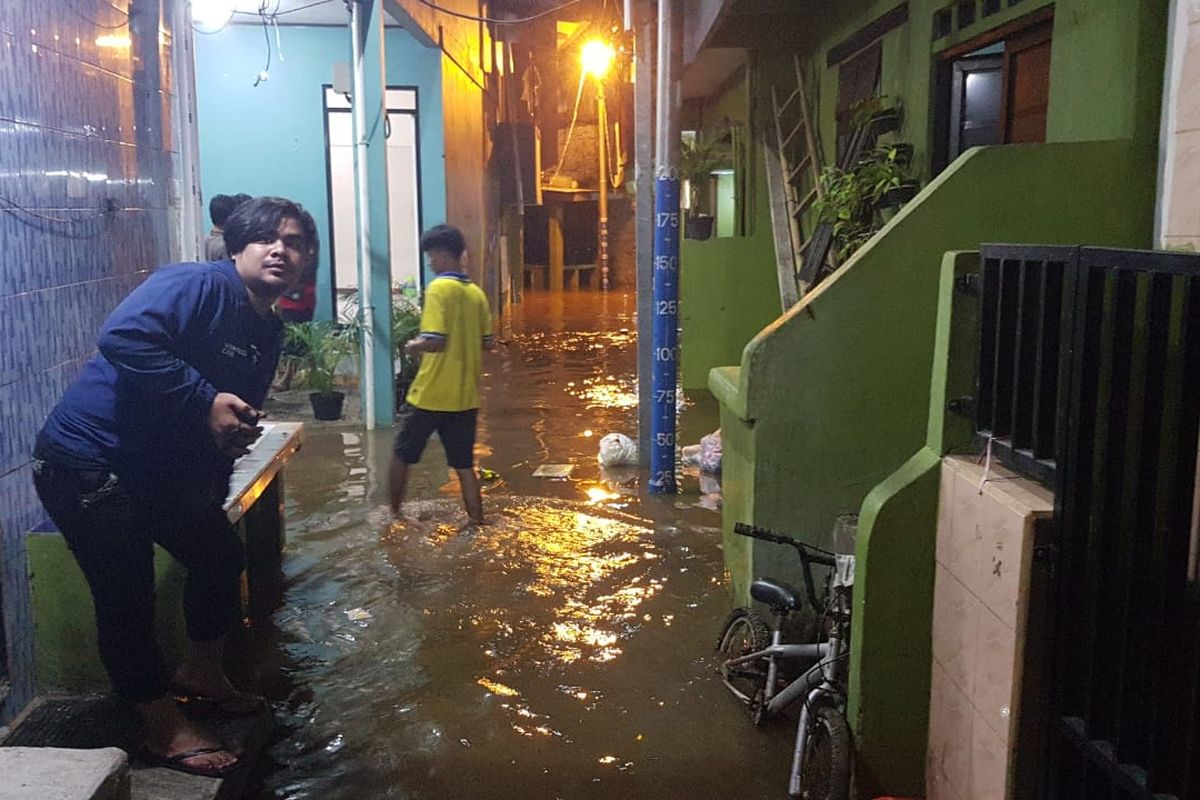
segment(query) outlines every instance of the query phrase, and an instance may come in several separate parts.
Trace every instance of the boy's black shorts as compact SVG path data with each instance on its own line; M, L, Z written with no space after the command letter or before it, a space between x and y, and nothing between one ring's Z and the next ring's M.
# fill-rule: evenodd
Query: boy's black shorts
M431 433L437 432L445 450L448 464L452 469L470 469L474 463L473 453L476 433L477 409L455 412L425 410L405 403L398 413L400 428L395 445L396 454L404 464L418 464Z

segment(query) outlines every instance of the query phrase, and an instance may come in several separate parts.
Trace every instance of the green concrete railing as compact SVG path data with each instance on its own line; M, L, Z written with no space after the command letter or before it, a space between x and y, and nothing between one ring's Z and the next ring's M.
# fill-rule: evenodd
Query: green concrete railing
M48 522L25 535L35 636L35 672L39 691L102 692L109 684L99 655L93 602L86 581L63 536ZM270 612L269 608L252 608L254 597L270 597L270 587L275 581L285 536L283 514L283 467L298 451L303 440L302 424L293 422L266 423L264 433L249 454L237 461L225 507L228 520L235 525L246 549L247 568L242 582L243 616ZM156 636L166 664L179 663L186 654L187 638L182 610L186 570L162 548L154 546L154 583L156 599Z
M829 547L837 516L860 511L851 711L859 755L860 788L904 794L921 793L927 719L933 548L938 489L935 468L941 453L928 447L932 419L945 416L940 396L935 409L932 386L945 386L947 362L935 360L935 333L946 288L940 266L947 251L976 249L982 242L1146 246L1151 239L1156 156L1153 149L1122 141L994 147L970 150L933 181L842 268L754 338L743 351L741 367L713 370L708 386L721 403L725 554L736 602L746 602L750 580L762 574L787 575L796 568L779 549L731 535L734 522L743 521L794 533L812 544Z

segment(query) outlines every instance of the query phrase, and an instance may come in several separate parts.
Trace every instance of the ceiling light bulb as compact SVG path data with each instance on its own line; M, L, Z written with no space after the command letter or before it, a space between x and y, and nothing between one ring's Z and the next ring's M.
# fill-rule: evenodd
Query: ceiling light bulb
M237 5L237 0L192 0L192 14L194 23L205 28L217 28L228 22Z

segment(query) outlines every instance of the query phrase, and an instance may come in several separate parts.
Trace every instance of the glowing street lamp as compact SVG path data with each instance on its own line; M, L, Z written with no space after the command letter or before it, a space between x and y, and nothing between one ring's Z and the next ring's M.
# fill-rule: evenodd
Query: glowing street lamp
M602 290L609 290L608 222L608 176L606 139L607 133L607 120L604 87L604 79L610 68L616 54L612 46L604 40L592 39L585 43L581 55L581 62L583 71L595 78L597 103L597 140L599 156L599 194L598 249Z
M582 65L585 72L602 81L607 73L615 56L615 51L611 45L601 39L593 39L584 44L581 55Z

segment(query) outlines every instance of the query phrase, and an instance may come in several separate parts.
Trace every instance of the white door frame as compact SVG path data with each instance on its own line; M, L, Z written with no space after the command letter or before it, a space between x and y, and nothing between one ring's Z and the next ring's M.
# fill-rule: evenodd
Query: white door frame
M322 86L323 121L325 136L326 174L330 257L329 272L333 315L337 317L342 306L339 296L337 246L337 218L335 206L330 121L332 114L345 114L348 118L351 113L350 97L336 93L330 83ZM398 115L412 119L414 172L414 201L416 216L416 237L423 231L422 183L419 98L419 87L408 85L388 85L386 89L388 124ZM412 253L416 263L417 291L422 293L425 282L423 261L419 252ZM391 213L400 208L401 204L393 202L388 204ZM393 264L399 254L392 252ZM349 220L353 230L353 210ZM350 272L355 274L356 263ZM389 219L389 228L394 221Z

